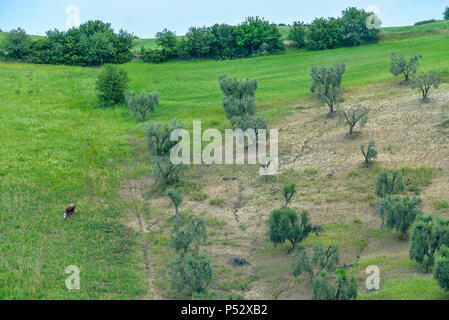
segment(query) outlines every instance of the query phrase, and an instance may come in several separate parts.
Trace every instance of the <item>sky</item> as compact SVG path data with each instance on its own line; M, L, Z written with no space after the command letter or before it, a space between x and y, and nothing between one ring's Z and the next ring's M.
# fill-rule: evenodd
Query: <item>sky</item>
M290 24L294 21L310 22L317 17L336 17L341 15L341 11L350 6L366 9L373 8L379 14L383 27L412 25L418 21L430 19L441 19L445 7L449 5L449 0L361 0L357 1L343 0L204 0L76 0L0 0L0 30L7 31L20 27L24 28L28 34L39 35L44 35L47 30L53 29L66 30L67 22L72 23L77 19L70 19L76 11L66 12L67 7L75 5L79 10L79 19L81 23L95 19L110 22L115 30L124 29L142 38L153 38L155 33L165 28L174 31L179 35L185 34L190 26L208 26L217 23L225 23L235 25L241 22L248 16L260 16L272 22Z

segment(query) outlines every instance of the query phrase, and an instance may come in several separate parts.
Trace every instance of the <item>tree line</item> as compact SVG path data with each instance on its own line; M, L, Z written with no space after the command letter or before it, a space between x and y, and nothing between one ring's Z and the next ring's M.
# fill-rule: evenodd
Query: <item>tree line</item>
M88 66L102 65L107 63L120 64L133 60L132 49L135 45L136 36L121 29L117 34L109 23L97 20L84 23L77 28L72 28L67 31L61 31L57 29L47 31L46 36L33 39L21 28L11 30L0 44L0 57L23 60L40 64L54 64ZM285 45L277 25L259 17L247 17L244 21L236 26L218 24L208 27L191 27L185 36L179 37L173 32L166 29L156 34L156 42L159 48L151 49L141 48L139 56L144 62L157 63L178 59L206 58L220 60L241 58L271 54L285 50ZM366 26L371 13L353 7L342 11L342 18L318 18L308 25L296 21L290 28L288 37L297 47L312 50L319 50L361 45L379 41L379 29L370 29Z

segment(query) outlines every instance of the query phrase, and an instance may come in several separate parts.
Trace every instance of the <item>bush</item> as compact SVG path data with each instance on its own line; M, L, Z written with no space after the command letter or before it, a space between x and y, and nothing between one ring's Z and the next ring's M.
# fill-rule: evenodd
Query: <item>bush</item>
M343 36L342 34L339 20L334 18L316 18L309 26L308 24L306 39L306 47L310 50L320 50L331 49L339 47L342 45Z
M210 260L205 254L198 257L188 253L182 257L178 255L170 265L169 273L172 277L171 284L172 289L179 293L185 293L190 296L194 293L205 293L209 284L212 280L212 269L210 264Z
M342 17L340 21L341 26L343 35L343 46L357 46L377 42L379 41L380 29L367 29L367 19L373 14L364 10L360 10L354 7L350 7L342 12Z
M382 221L386 221L385 225L388 230L398 230L401 234L401 238L406 239L408 234L408 230L414 222L416 217L422 213L420 209L422 201L420 198L415 197L411 198L408 196L401 197L397 196L389 196L380 199L377 204L377 212L382 217Z
M142 120L145 121L148 113L154 114L155 106L159 106L159 96L158 92L148 93L144 91L138 94L132 91L126 91L125 94L126 101L131 110L134 115L141 117Z
M60 31L56 29L47 32L45 38L41 38L33 43L32 56L36 63L55 64L78 65L84 66L99 65L110 63L122 63L129 62L132 58L131 50L134 44L135 36L121 29L117 35L111 27L111 24L98 21L91 21L81 24L79 28L72 28L65 32Z
M292 243L293 248L292 250L308 236L312 229L311 225L309 223L309 215L307 211L303 210L301 213L301 217L299 218L295 210L285 207L284 208L273 210L268 221L269 227L269 235L270 241L276 245L285 243L286 239Z
M431 19L429 20L425 20L417 22L414 25L416 26L428 24L440 21L436 19ZM449 12L448 13L449 15Z
M364 157L363 167L367 168L371 166L372 164L372 160L376 158L377 158L378 155L377 150L376 150L374 141L369 141L367 145L363 144L361 146L361 150Z
M437 281L439 286L447 292L448 290L449 292L449 249L447 246L443 245L442 246L439 252L439 256L437 258L435 262L434 269L434 277Z
M126 72L112 65L106 65L103 69L99 74L96 84L97 95L102 104L107 105L112 104L116 104L121 103L125 101L125 92L128 87L129 78Z
M413 54L408 63L405 59L403 54L398 55L394 52L392 52L390 57L391 61L390 66L390 72L396 77L402 74L404 77L404 83L408 83L410 78L415 75L419 66L419 61L423 57L420 55Z
M349 131L348 135L352 136L354 127L360 122L360 128L362 128L367 124L368 118L369 108L362 106L358 106L354 107L340 107L338 111L338 125L349 125Z
M30 38L23 29L19 27L18 29L12 30L8 33L5 34L5 38L0 43L0 49L7 58L14 59L23 59L28 57L31 51L31 40Z
M394 171L391 178L390 177L387 171L380 171L376 183L376 190L375 192L378 197L384 197L388 195L395 194L399 194L404 192L405 188L402 175L400 171Z
M305 24L302 22L294 22L292 26L290 26L289 34L288 35L288 39L294 42L296 47L298 48L302 48L305 46L306 30Z
M262 18L256 17L247 17L244 22L240 24L235 28L234 33L237 45L240 49L244 56L249 56L261 51L265 51L268 53L275 52L284 49L284 46L281 40L281 35L276 25L270 23Z
M441 75L439 72L431 71L427 72L429 73L420 73L414 76L414 77L411 82L411 87L414 88L421 90L424 102L428 102L429 100L428 96L429 92L432 87L438 88L441 82Z
M311 72L312 81L311 92L315 94L320 101L327 104L330 110L330 114L334 114L334 108L338 103L343 101L343 95L344 91L342 87L341 88L342 76L345 71L345 64L337 64L332 67L328 68L324 67L319 67L312 65Z
M162 50L158 49L146 49L142 47L141 50L141 57L144 62L149 63L153 63L158 64L163 62L167 59Z
M162 31L157 33L156 36L156 44L162 48L162 52L165 57L168 58L172 58L177 56L178 52L177 53L178 39L175 33L167 29L165 29Z

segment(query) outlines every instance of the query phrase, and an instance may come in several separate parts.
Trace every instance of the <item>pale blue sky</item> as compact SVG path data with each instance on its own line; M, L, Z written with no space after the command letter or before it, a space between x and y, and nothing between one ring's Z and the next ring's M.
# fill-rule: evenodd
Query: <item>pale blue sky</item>
M79 6L81 23L93 19L100 19L107 22L111 22L116 30L122 28L141 37L153 37L156 32L161 30L165 27L180 34L184 34L190 26L202 26L217 23L237 24L247 16L260 16L277 23L284 23L288 24L296 20L308 22L317 17L339 16L342 10L349 6L354 6L365 9L370 6L377 6L384 26L397 26L410 25L420 20L424 20L433 18L440 19L445 7L449 4L449 0L361 0L357 1L345 0L269 0L162 0L158 1L150 0L34 0L0 0L0 29L9 30L21 26L30 34L43 35L47 30L55 28L66 30L65 23L67 16L65 12L66 7L73 4Z

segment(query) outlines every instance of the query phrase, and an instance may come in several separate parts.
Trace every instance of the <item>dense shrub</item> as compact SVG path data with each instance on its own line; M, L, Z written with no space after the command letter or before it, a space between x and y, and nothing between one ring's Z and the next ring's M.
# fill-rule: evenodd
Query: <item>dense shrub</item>
M90 66L111 63L118 64L127 62L132 59L131 49L132 49L135 36L121 29L117 35L111 27L111 24L102 22L103 21L89 21L83 24L78 28L73 28L65 32L56 29L47 32L45 38L40 38L33 43L32 50L32 55L34 62L46 64L60 64Z
M335 18L316 18L308 27L306 41L306 45L309 50L320 50L331 49L336 48L342 46L343 36L339 20Z
M405 188L402 175L400 171L396 171L392 173L392 178L387 171L381 171L378 175L376 183L376 190L375 192L378 197L384 197L388 195L397 194L404 192Z
M177 38L175 33L167 29L164 29L163 31L156 33L156 44L162 48L162 53L166 58L170 58L177 57L178 53L178 38Z
M284 208L273 210L268 221L269 227L269 240L275 244L283 244L287 240L292 243L293 249L308 236L312 229L311 225L309 223L309 215L307 211L303 210L299 218L295 210L287 207Z
M167 58L164 54L162 50L158 49L146 49L143 47L141 47L141 53L140 51L141 58L144 62L158 64L163 62L167 60Z
M288 39L294 42L295 46L298 48L303 48L305 45L306 33L306 29L307 31L305 24L302 22L294 22L292 26L290 26L289 34L288 35Z
M310 89L312 93L315 93L316 97L322 102L327 104L330 110L330 114L333 114L335 110L334 109L338 103L343 101L343 95L344 91L341 86L342 80L342 76L345 71L345 64L336 64L332 67L319 67L312 65L311 69L312 85Z
M449 219L444 219L440 217L434 217L431 215L427 216L418 216L411 228L410 239L410 249L409 253L410 259L414 260L419 263L424 263L427 270L430 270L433 266L435 253L444 245L449 246Z
M429 101L429 100L428 96L429 92L432 87L438 88L441 82L441 74L438 72L434 71L430 71L426 73L419 73L415 75L411 81L411 87L420 90L422 94L424 103Z
M406 239L408 234L408 230L415 220L418 215L422 214L420 209L422 201L420 198L406 196L402 197L398 196L387 196L387 197L379 199L377 206L377 211L381 218L388 230L396 230L400 232L402 239Z
M12 30L8 33L6 33L4 39L0 43L0 50L5 57L12 59L22 59L27 58L31 51L31 40L30 38L23 29L19 27L18 29Z
M157 92L149 93L143 91L138 94L132 91L125 91L125 98L127 103L130 108L132 113L140 117L144 122L149 113L154 114L155 107L159 104L159 95Z
M357 46L377 42L379 41L380 30L375 28L371 29L367 29L367 21L371 14L371 13L364 10L360 10L354 7L350 7L342 12L342 17L340 21L343 37L342 42L343 46Z
M439 255L436 260L435 262L434 269L434 277L437 281L439 286L447 292L448 290L449 292L449 249L447 246L443 245L440 250Z
M116 104L121 103L125 101L125 92L128 87L129 78L126 72L113 65L106 65L103 69L99 74L96 84L97 95L101 103L106 106L110 104Z

